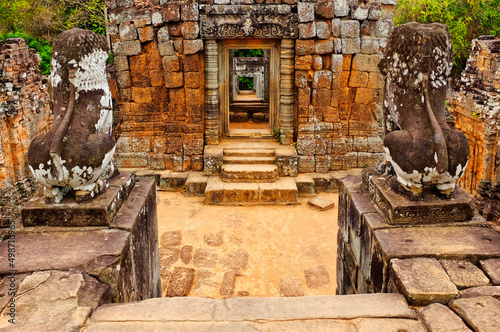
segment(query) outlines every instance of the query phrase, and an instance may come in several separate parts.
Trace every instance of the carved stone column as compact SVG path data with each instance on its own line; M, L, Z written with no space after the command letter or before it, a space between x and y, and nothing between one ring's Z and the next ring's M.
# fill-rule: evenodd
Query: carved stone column
M281 81L280 88L280 136L282 144L291 144L293 140L293 104L294 82L294 40L290 39L283 39L281 42L280 69L280 77Z
M216 40L205 40L205 107L206 111L205 126L205 135L207 144L218 144L219 137L218 130L219 125L218 122L219 102L218 91L218 50Z

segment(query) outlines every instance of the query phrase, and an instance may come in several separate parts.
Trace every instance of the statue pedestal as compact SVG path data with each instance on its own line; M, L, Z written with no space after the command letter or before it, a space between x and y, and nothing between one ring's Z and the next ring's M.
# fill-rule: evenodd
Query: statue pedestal
M426 305L433 302L445 303L459 296L462 289L493 284L494 277L485 266L500 262L500 229L487 222L478 214L473 214L469 203L471 199L465 192L457 188L453 199L440 199L436 197L427 197L421 201L411 201L388 187L390 178L376 174L375 168L364 170L362 182L361 176L349 176L341 181L339 199L339 221L337 271L337 294L386 293L395 292L403 294L411 305ZM466 280L465 284L458 280Z
M156 185L154 179L135 179L131 172L124 172L109 180L110 188L93 201L81 204L77 204L69 198L58 204L43 204L43 197L36 197L22 209L22 225L15 230L15 256L14 267L10 266L8 259L0 260L0 275L11 275L13 270L18 275L29 275L37 271L57 270L62 271L77 271L95 278L101 283L109 286L113 302L124 302L137 301L154 297L161 297L161 283L159 265L156 205ZM0 252L8 252L8 240L0 242Z

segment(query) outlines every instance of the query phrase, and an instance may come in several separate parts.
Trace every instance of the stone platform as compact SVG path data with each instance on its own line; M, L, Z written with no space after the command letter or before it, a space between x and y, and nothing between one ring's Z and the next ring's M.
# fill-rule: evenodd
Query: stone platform
M381 206L377 200L378 194L389 178L376 174L375 169L366 169L363 176L349 176L341 181L339 200L339 222L337 272L338 294L384 293L395 292L403 294L411 305L421 306L437 302L446 304L477 287L487 287L483 295L495 293L495 286L500 285L496 272L492 272L492 266L500 266L500 229L477 214L464 219L469 213L470 197L458 188L455 192L455 196L448 200L429 199L416 202L404 202L409 205L417 205L421 211L439 209L443 212L438 215L429 212L427 219L415 213L417 217L408 219L403 223L394 222L389 211L401 201L401 196L394 192L388 195L389 204Z
M59 330L60 320L55 319L51 323L46 317L56 317L57 313L47 314L44 307L51 307L50 301L67 298L76 301L71 308L77 312L73 318L76 324L93 310L99 303L114 302L129 302L161 296L161 282L159 268L156 205L156 185L154 179L136 179L131 172L121 172L120 175L110 180L110 187L96 203L102 213L95 213L95 209L86 210L69 199L63 201L59 204L44 206L36 197L35 202L28 203L26 211L22 211L23 220L19 221L14 229L16 237L6 238L0 243L0 253L7 253L14 243L15 248L13 261L9 261L4 255L0 262L0 296L2 305L2 316L6 317L8 310L5 306L12 298L8 286L12 278L18 288L14 301L18 303L28 303L29 311L19 305L16 327L27 330L36 326L42 326L49 330ZM50 286L51 295L37 285L43 284ZM106 225L100 226L91 218L94 214L101 224L104 220ZM44 292L50 299L46 304L39 292ZM68 216L69 226L60 220L64 214ZM59 282L68 280L68 288L63 284L57 286ZM103 213L112 209L113 213ZM29 227L33 222L37 227ZM75 299L81 295L83 300ZM92 205L88 203L82 206Z

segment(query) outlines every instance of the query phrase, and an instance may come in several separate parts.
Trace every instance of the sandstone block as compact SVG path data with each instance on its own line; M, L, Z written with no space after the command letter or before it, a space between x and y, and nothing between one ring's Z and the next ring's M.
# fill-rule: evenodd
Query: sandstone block
M199 16L198 3L196 2L186 2L181 4L181 19L184 21L198 21Z
M308 86L308 72L306 71L299 70L295 70L295 86L299 88L307 88Z
M137 30L135 26L133 24L129 23L121 23L119 27L119 31L120 37L122 41L126 41L137 40L138 38Z
M320 211L324 211L332 209L334 206L334 202L333 202L322 197L316 197L308 201L308 204L320 210Z
M332 53L333 51L333 40L324 40L322 41L316 41L315 48L315 53L320 54L325 54Z
M159 43L163 43L168 41L170 40L170 36L169 31L167 26L164 26L160 28L157 33L157 38Z
M186 72L195 71L193 72L198 72L200 69L200 55L198 54L194 54L192 55L186 55L184 56L182 61L183 65L183 70Z
M174 55L172 56L164 56L162 60L162 63L164 71L169 72L176 72L180 71L181 67L180 66L180 62L179 57L178 57Z
M497 299L498 300L500 300L500 286L481 286L479 287L473 287L465 289L460 291L460 297L463 298L477 297L486 296L491 296Z
M348 1L346 0L335 0L334 3L334 11L335 17L344 17L348 15L350 11L350 7Z
M133 13L131 18L134 23L135 28L141 28L151 24L151 14L150 10L146 10L144 11L138 11Z
M319 55L313 55L312 69L313 68L315 70L321 70L323 66L323 61L321 56Z
M332 19L334 16L334 1L330 0L321 0L316 3L316 15L319 17L327 19Z
M199 27L197 22L185 22L182 24L181 33L183 38L188 39L194 39L198 38L199 32Z
M184 40L183 45L184 50L184 54L188 55L193 54L194 54L203 50L203 41L200 39L196 39L194 40Z
M160 269L164 270L168 270L169 269L178 261L180 253L180 249L171 247L166 248L164 247L160 247L159 250L159 261Z
M180 257L183 264L188 264L191 262L192 258L193 246L183 246L181 249L180 253Z
M328 70L322 70L314 72L313 83L313 88L318 88L331 89L332 83L332 72Z
M364 20L368 18L369 8L366 4L361 4L359 5L354 5L351 9L351 17L356 20Z
M315 43L314 40L302 40L298 39L297 41L296 39L295 50L295 54L298 55L302 55L313 54L314 52L314 47Z
M451 310L447 307L438 303L434 303L422 308L417 311L422 321L428 330L434 332L443 332L452 331L463 332L467 332L471 331L457 315Z
M323 266L319 266L314 268L308 269L304 271L305 275L306 281L307 286L314 289L324 287L330 284L330 279L329 274L325 267Z
M219 246L224 243L223 238L223 231L214 231L216 232L205 233L204 236L204 242L209 245L212 246Z
M312 105L314 105L314 115L318 121L322 121L324 113L323 114L324 109L320 106L324 106L328 107L331 104L332 90L328 89L313 89L312 100Z
M175 55L174 47L173 45L173 41L169 40L165 42L160 42L158 45L160 55L165 56L171 56Z
M341 37L344 38L359 38L360 34L360 25L359 21L355 20L346 20L341 22Z
M362 38L361 36L361 53L366 54L377 54L380 46L378 38L375 38L367 36L363 36Z
M170 88L179 88L183 86L184 82L183 77L183 73L181 72L169 72L165 73L165 87Z
M232 296L234 293L235 282L236 276L236 272L234 271L226 271L224 274L223 279L219 292L220 295L225 296Z
M408 299L411 305L425 305L434 302L446 303L454 298L458 297L458 291L456 287L450 280L448 276L436 259L432 258L409 258L405 259L392 259L391 264L394 280L398 288ZM425 278L418 277L425 270Z
M419 321L407 319L393 319L363 318L355 319L353 323L357 332L372 332L395 331L404 331L421 332L425 332L426 330Z
M131 85L130 71L123 71L121 72L117 72L117 83L120 88L129 88Z
M167 2L163 7L163 18L165 22L175 22L180 20L180 9L179 2Z
M217 262L218 255L217 254L214 250L207 248L200 248L195 251L193 258L193 265L198 268L213 268Z
M177 230L178 231L168 231L162 234L161 239L161 245L167 247L175 246L179 246L181 243L182 239L182 235L181 231Z
M344 54L356 54L360 52L361 42L359 37L357 38L342 38L342 49Z
M314 156L311 156L305 155L303 156L299 156L298 165L299 174L300 173L309 173L314 172L315 168L315 160Z
M355 95L354 103L365 104L369 104L374 103L377 101L378 97L378 90L373 89L359 88L358 88L356 92L356 97Z
M342 54L332 54L331 59L331 71L334 73L341 73L343 68L343 64L344 58Z
M349 87L364 88L367 86L368 82L368 76L369 76L367 72L356 71L352 71L349 80L348 85Z
M112 48L116 55L127 56L137 55L141 53L141 45L139 40L128 40L130 41L126 41L116 42L112 43Z
M485 296L485 297L458 299L450 302L449 307L455 311L474 331L496 331L500 325L500 301L499 301L492 297Z
M191 289L194 277L194 269L192 268L180 267L176 267L173 272L170 279L166 294L166 297L183 296L187 296Z
M164 20L163 21L163 16L162 12L156 11L157 12L153 12L152 15L151 23L155 26L159 26L159 25L163 24Z
M332 19L332 25L331 23L332 33L333 37L341 37L341 22L343 22L339 19L335 18L336 19Z
M150 41L154 39L154 27L150 26L145 27L136 29L139 36L139 40L144 43Z
M286 275L280 277L279 287L280 295L285 297L289 297L304 296L304 291L302 287L302 283L299 277L295 275Z
M452 282L460 289L465 288L477 286L485 286L489 285L489 280L480 269L470 262L465 260L461 261L457 260L440 260L441 264L446 271Z
M298 17L298 21L301 23L314 21L314 3L306 2L299 2L297 5Z
M123 71L127 71L129 70L129 66L128 59L126 56L115 56L114 58L114 62L115 68L117 72Z
M485 259L487 260L482 260L480 261L480 265L483 270L486 274L491 280L494 285L500 285L500 259Z
M371 72L379 72L378 65L378 64L380 60L379 56L375 55L374 55L357 54L353 56L352 63L352 70Z
M147 104L152 102L151 89L152 88L145 88L133 87L131 88L132 94L132 100L135 102L140 103Z
M242 249L233 249L224 255L220 260L220 262L225 270L232 270L237 272L242 270L246 268L248 261L248 252Z
M296 59L295 68L299 70L308 70L312 69L312 56L310 55L304 55L302 56L296 56Z
M306 23L300 23L298 24L299 34L299 39L310 39L315 37L316 35L316 26L315 22L310 22Z

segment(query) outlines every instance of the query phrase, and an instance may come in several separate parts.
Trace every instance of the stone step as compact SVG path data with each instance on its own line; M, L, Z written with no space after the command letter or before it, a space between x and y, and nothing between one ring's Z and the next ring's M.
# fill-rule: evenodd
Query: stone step
M246 205L269 204L287 205L288 204L299 204L297 187L294 179L289 177L281 178L273 183L230 183L221 181L218 176L210 176L205 190L205 204L232 205Z
M224 151L224 156L228 156L261 157L274 157L275 155L275 149L257 149L253 148L237 149L229 149L225 148Z
M223 159L223 164L275 164L277 158L273 157L258 157L238 156L224 156Z
M277 165L261 164L223 164L221 168L221 177L222 181L227 182L275 182L279 177L278 169Z

